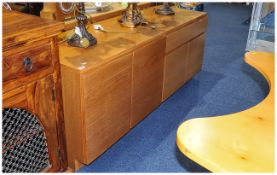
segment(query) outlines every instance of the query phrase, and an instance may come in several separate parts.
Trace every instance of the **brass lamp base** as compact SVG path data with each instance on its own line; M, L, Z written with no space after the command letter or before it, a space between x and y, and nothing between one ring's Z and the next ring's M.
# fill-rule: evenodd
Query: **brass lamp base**
M84 18L86 18L86 16L84 15L82 16L77 16L78 25L76 26L75 30L71 36L69 36L67 41L70 46L83 48L87 48L87 47L95 45L97 42L96 38L91 35L87 30L85 25ZM78 32L75 31L78 30ZM79 19L82 18L84 19Z
M118 20L122 25L128 27L133 28L138 25L141 24L148 24L148 22L146 21L137 7L137 3L128 3L128 6L126 10L123 14L121 18L121 19Z
M161 15L174 15L175 13L171 8L168 3L163 3L163 4L160 8L155 10L155 13Z
M87 48L87 47L95 45L97 42L96 38L94 37L87 31L86 26L87 22L87 18L85 15L84 3L80 3L79 6L78 14L76 17L77 21L77 25L74 32L69 36L67 41L70 46L76 47Z

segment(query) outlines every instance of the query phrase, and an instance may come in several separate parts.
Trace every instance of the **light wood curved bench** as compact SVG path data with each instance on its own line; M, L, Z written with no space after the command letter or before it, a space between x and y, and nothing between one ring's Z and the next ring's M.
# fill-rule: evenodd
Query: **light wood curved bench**
M177 133L177 145L183 154L204 167L213 172L274 172L274 54L263 52L249 52L245 54L245 62L251 65L259 71L265 77L269 84L270 91L267 97L261 102L255 106L241 112L221 116L193 119L186 121L179 126Z

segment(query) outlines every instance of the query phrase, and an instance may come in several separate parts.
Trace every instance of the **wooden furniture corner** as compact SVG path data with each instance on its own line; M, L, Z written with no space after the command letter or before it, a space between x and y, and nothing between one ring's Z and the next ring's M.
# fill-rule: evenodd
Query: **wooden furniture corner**
M49 21L38 17L17 12L4 10L3 13L3 56L2 60L3 72L3 108L21 108L30 111L39 118L45 130L49 155L50 165L46 171L51 172L64 171L67 167L67 161L64 131L64 122L62 98L60 73L59 54L57 38L58 33L63 29L63 24L58 22ZM28 60L29 67L24 63Z

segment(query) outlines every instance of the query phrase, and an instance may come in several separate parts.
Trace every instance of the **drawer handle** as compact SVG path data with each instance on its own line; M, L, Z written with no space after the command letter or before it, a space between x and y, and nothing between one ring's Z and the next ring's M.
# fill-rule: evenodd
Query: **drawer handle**
M30 72L32 70L33 64L32 66L32 61L29 57L25 57L27 58L24 58L23 63L25 70L25 72Z

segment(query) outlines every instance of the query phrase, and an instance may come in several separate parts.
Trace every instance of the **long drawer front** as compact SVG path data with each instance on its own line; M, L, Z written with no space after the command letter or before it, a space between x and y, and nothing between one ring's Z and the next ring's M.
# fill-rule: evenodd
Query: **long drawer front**
M178 47L194 38L202 33L204 33L206 29L208 21L208 17L206 16L204 17L199 19L195 22L186 26L167 35L166 48L166 53L168 53Z

